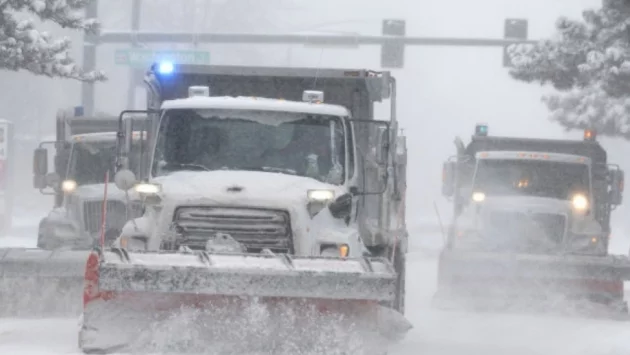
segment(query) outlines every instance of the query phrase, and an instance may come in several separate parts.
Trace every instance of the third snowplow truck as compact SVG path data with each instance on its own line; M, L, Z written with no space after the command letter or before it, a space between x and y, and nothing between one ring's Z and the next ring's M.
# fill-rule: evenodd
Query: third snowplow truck
M270 351L295 344L301 348L310 346L351 347L358 345L353 336L361 337L360 345L376 352L382 342L373 332L387 336L404 334L410 327L402 315L404 311L405 258L407 238L404 217L406 151L404 137L399 136L395 112L395 80L386 72L355 70L176 65L164 63L154 65L147 75L149 117L147 169L136 174L126 168L131 127L125 125L119 139L121 168L114 177L118 188L140 195L145 208L144 216L128 221L113 249L96 250L88 257L80 344L84 352L143 347L143 332L168 324L170 319L191 309L209 321L196 320L185 324L208 325L196 340L217 347L224 343L234 354L254 348ZM391 97L391 119L382 122L374 119L373 108L375 102Z
M475 308L480 307L515 306L523 310L539 306L582 311L599 310L628 313L624 297L623 281L628 278L628 257L608 255L608 246L611 233L611 213L622 201L624 174L617 166L607 164L607 153L595 139L595 131L586 129L583 140L562 140L515 138L488 136L487 125L478 125L470 143L465 147L460 138L456 139L457 155L444 164L443 194L452 198L454 209L453 222L449 229L446 245L439 259L437 303L444 306L452 302Z

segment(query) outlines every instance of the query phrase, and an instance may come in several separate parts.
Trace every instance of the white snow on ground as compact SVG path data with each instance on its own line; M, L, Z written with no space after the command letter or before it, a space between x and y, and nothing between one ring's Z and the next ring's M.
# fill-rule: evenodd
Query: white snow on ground
M31 219L30 224L27 219L20 219L14 218L11 230L5 235L0 235L0 247L12 247L31 248L35 248L37 244L37 232L38 226L37 224L38 220L34 222Z
M434 253L427 253L424 246L435 244L419 238L442 238L438 235L426 236L412 234L408 265L407 298L407 317L415 326L402 342L390 350L390 355L459 355L463 354L470 355L546 355L550 354L565 355L625 355L630 353L630 322L558 317L539 315L495 314L480 314L455 311L441 311L430 308L430 300L435 290L436 274L436 261ZM77 354L77 319L50 319L36 320L14 319L0 319L0 354L32 355ZM619 252L628 249L628 240L620 236L612 250ZM0 238L0 246L5 246L7 242L13 243L17 238ZM33 237L18 238L27 244L12 246L31 246Z
M36 248L36 239L26 238L22 237L13 235L7 236L0 236L0 247L8 248L6 247L15 248Z

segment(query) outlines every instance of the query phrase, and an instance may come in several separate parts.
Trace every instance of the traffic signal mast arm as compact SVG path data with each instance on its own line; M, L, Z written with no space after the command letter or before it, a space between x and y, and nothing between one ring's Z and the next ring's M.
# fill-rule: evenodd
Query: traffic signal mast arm
M143 43L189 43L195 46L201 43L246 44L302 44L306 46L344 46L381 45L381 67L395 69L404 68L405 46L446 46L503 47L503 66L511 66L507 50L508 45L523 43L536 43L527 39L528 23L526 19L506 19L504 26L504 39L470 38L406 37L406 20L386 19L382 21L381 36L337 35L271 34L237 33L201 33L140 31L141 0L132 0L131 31L103 31L98 34L87 34L84 40L83 65L86 70L95 69L97 60L96 50L99 45L108 44L126 44L136 48ZM82 103L88 116L94 111L94 84L85 82L82 87ZM142 81L143 71L135 70L132 75L128 103L133 103L134 89ZM90 18L98 18L98 1L93 1L87 7L86 16Z
M146 43L211 43L234 44L274 44L337 45L383 45L389 42L394 41L407 45L434 46L457 46L490 47L501 47L513 44L526 43L537 43L532 40L510 39L464 38L432 37L412 37L378 36L336 35L273 34L231 33L197 33L175 32L170 33L141 31L137 32L115 32L104 32L96 38L94 44L125 44L136 41Z

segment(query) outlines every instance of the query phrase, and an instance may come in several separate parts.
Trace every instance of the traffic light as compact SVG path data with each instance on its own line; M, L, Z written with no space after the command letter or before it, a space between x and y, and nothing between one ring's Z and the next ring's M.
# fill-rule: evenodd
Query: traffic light
M528 19L506 19L504 26L504 39L527 40L528 36ZM511 67L512 65L511 60L508 54L508 46L503 46L503 67Z
M382 27L382 36L390 36L381 47L381 68L394 68L399 69L404 67L405 45L402 38L406 35L406 24L405 20L383 20Z

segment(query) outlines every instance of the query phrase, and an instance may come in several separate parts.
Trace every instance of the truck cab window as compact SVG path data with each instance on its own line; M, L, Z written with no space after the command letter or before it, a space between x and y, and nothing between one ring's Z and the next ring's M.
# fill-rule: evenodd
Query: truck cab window
M77 181L77 185L98 184L105 182L105 174L108 170L112 180L115 173L114 167L116 156L116 142L112 140L110 141L82 141L73 143L70 156L70 164L67 178ZM137 174L140 162L140 141L133 143L133 148L129 157L130 168Z
M537 197L545 197L564 200L570 200L575 193L589 194L590 186L589 169L587 165L579 163L570 163L553 161L496 159L483 159L478 161L473 186L476 191L482 192L488 196L506 196L521 195Z
M282 112L257 112L241 110L167 110L161 124L153 167L153 175L157 176L184 170L241 170L264 171L311 177L318 180L342 184L345 167L345 135L340 117ZM340 171L341 177L337 179L330 178Z

